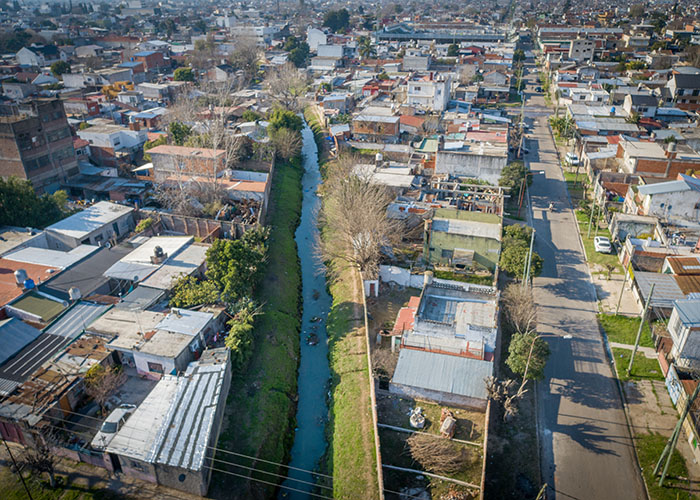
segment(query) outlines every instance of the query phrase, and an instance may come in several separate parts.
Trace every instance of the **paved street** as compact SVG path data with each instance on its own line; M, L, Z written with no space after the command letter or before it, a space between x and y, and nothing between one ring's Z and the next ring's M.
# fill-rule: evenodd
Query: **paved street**
M545 380L538 384L538 409L543 478L550 486L547 498L568 499L645 499L644 488L636 465L633 446L625 420L620 397L607 360L596 320L596 298L593 284L585 262L573 214L546 120L542 115L543 98L533 93L537 77L536 69L529 65L526 119L531 126L536 121L526 142L529 153L526 158L531 170L544 172L533 176L531 192L533 225L536 230L536 250L544 259L543 275L534 280L535 297L538 304L539 332L547 339L552 352L547 365ZM554 201L555 209L551 214L547 208L550 201Z

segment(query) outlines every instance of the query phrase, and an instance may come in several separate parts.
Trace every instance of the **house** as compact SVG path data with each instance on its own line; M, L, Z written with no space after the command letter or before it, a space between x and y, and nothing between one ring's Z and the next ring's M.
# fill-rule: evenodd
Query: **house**
M231 65L227 64L220 64L210 68L207 72L207 80L217 82L225 82L231 79L235 73L235 69Z
M568 56L570 60L579 61L592 60L596 46L595 41L591 39L587 38L578 38L570 40Z
M91 121L91 126L82 130L78 130L77 134L80 138L88 141L90 145L90 153L93 159L99 164L107 166L118 166L122 158L130 161L136 157L147 140L147 130L141 129L139 123L132 123L129 128L114 123L105 119L96 119Z
M226 150L217 150L206 148L197 148L169 145L161 145L148 150L153 166L155 180L161 180L171 177L176 177L198 175L214 178L222 176L226 167Z
M369 114L366 109L354 117L351 123L351 128L354 138L358 140L370 142L374 141L378 142L397 143L400 135L399 124L400 120L400 116Z
M352 94L344 93L335 92L324 96L321 104L324 110L337 110L341 114L347 114L351 109L353 102Z
M202 352L219 327L213 313L173 308L168 314L150 311L136 311L120 308L112 308L86 328L91 332L114 337L105 346L111 351L116 352L121 363L135 368L140 376L157 380L168 374L174 375L185 371L189 363L195 360Z
M105 201L101 201L46 228L52 239L57 242L64 249L75 248L82 244L101 245L113 239L119 239L134 228L133 214L134 208Z
M675 300L668 326L668 331L673 341L673 346L671 350L671 354L676 364L681 367L695 370L700 368L700 299Z
M406 105L426 110L435 111L445 111L451 97L451 79L447 76L430 74L409 80L407 84Z
M680 73L674 73L666 86L669 90L675 103L680 109L692 111L696 111L700 110L700 74Z
M307 42L311 51L317 51L318 47L327 43L328 38L326 33L321 30L308 26L307 31Z
M462 270L468 270L474 267L494 272L498 264L501 246L502 220L498 215L450 208L437 208L432 219L425 221L424 238L424 259L433 265L453 267Z
M470 408L485 408L487 398L484 379L493 373L493 362L498 329L498 293L495 288L445 280L434 279L429 271L425 277L423 290L416 306L415 300L401 319L401 349L396 369L389 385L389 390L404 397L424 399L438 403Z
M182 376L165 375L131 416L106 448L109 468L127 475L200 496L206 495L212 472L211 466L223 419L226 400L230 388L231 372L228 349L223 348L206 350L198 361L191 363Z
M634 94L631 95L627 94L624 99L623 108L629 116L636 113L642 117L654 118L659 105L659 98L652 95Z
M483 74L483 85L491 86L504 87L508 87L510 84L510 78L505 74L501 72L496 70L492 70L487 72Z
M16 54L16 60L21 66L42 67L49 65L60 60L66 61L67 59L65 52L61 51L54 45L48 45L42 46L32 45L34 46L21 48Z
M617 157L620 163L620 171L625 173L642 175L666 179L675 178L680 174L684 174L689 170L700 170L700 155L685 144L669 143L665 148L657 142L639 141L622 138L618 144Z
M102 57L104 50L104 48L98 45L83 45L75 48L75 55L77 58L98 57Z
M625 201L625 209L627 213L659 217L665 219L681 219L697 222L700 218L700 180L680 173L677 180L644 185L630 186Z
M472 178L484 180L494 185L498 184L503 169L506 165L508 160L507 144L499 143L495 144L482 142L472 144L462 141L445 141L443 147L436 152L435 174L446 174L451 176Z
M166 61L162 52L151 50L149 51L145 51L135 52L130 59L131 62L142 62L147 72L156 72L170 66L170 60Z
M432 61L431 55L425 53L420 49L408 48L402 60L402 67L403 71L428 71Z

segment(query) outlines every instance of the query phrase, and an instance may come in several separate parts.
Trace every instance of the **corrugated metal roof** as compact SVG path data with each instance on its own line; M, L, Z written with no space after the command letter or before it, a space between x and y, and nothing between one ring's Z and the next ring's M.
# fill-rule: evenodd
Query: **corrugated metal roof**
M83 331L89 325L110 307L106 305L81 301L50 325L45 331L50 334L73 339L79 336Z
M161 290L141 285L122 298L122 301L116 304L116 307L120 309L135 310L145 310L164 296L164 292Z
M688 299L684 300L678 300L674 302L675 309L678 311L678 314L684 325L689 326L700 326L700 299Z
M673 275L650 272L635 271L634 278L640 291L644 301L646 302L649 295L652 284L655 285L654 292L651 303L652 307L672 308L674 300L681 300L686 297L676 281Z
M396 369L391 383L481 399L486 399L487 395L484 379L493 374L493 363L477 359L439 354L424 351L408 349L401 349Z
M41 334L41 331L27 324L16 318L11 318L4 321L0 322L0 366L17 353L34 340Z

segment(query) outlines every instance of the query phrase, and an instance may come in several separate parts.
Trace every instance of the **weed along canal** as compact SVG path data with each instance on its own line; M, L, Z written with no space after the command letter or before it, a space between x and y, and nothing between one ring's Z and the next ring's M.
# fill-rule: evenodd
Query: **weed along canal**
M312 130L305 124L302 134L303 142L303 160L304 172L302 181L303 195L301 220L295 235L301 267L303 309L301 339L301 355L298 379L298 400L295 437L291 452L288 475L280 491L280 499L304 499L312 497L306 493L312 491L317 476L306 471L315 471L326 450L325 426L328 412L326 399L330 374L328 356L326 321L331 304L331 298L326 289L325 269L319 255L314 250L314 243L318 236L317 217L321 201L317 194L317 189L321 181L318 159L318 150Z

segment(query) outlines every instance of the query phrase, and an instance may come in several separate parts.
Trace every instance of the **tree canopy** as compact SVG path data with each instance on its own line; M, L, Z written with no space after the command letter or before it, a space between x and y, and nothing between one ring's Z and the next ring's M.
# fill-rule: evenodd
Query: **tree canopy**
M333 32L337 32L343 30L349 26L349 12L344 8L337 10L333 10L327 11L324 15L323 26L330 28Z
M459 54L459 45L455 43L448 45L447 56L450 57L457 57Z
M66 191L57 191L53 194L44 194L40 196L36 194L30 181L20 179L16 177L5 179L0 178L0 226L5 225L24 227L34 227L43 228L58 221L69 214L66 208L67 196Z
M303 124L302 118L292 111L286 110L281 108L277 108L271 113L269 120L268 132L273 133L280 129L284 128L298 132L302 130Z
M183 67L181 68L177 68L174 72L173 79L176 81L187 81L192 82L196 79L192 68L188 67Z
M70 64L64 61L60 60L53 63L50 67L51 71L55 76L59 76L70 72L71 68Z
M538 337L533 331L528 333L515 333L511 338L509 349L509 354L506 362L508 366L513 372L530 380L541 380L544 376L544 368L550 353L549 345L542 338Z
M504 227L504 235L502 241L502 249L499 264L500 268L512 276L525 279L524 273L529 251L530 238L532 233L532 229L528 227L516 224ZM534 277L539 275L542 270L543 260L537 253L533 251L532 256L530 275Z

